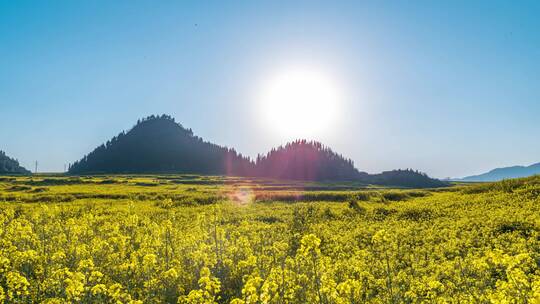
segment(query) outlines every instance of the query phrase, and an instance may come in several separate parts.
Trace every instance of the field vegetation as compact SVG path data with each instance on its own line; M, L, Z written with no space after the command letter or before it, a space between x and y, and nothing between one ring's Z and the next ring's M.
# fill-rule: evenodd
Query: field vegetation
M486 184L464 185L435 189L392 189L352 183L331 183L285 182L257 179L187 175L121 175L115 176L68 177L64 176L0 177L0 302L13 303L374 303L539 303L540 295L540 177Z

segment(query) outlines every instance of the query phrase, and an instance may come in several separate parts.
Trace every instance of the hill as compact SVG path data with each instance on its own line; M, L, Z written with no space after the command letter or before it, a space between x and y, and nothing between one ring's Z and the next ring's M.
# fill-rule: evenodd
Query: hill
M353 162L334 152L329 148L317 142L302 140L298 140L280 147L273 149L264 156L259 156L256 161L256 176L280 179L301 180L316 180L320 181L329 180L356 180L362 177L367 177L367 173L360 173L354 166Z
M437 179L430 178L427 174L417 171L410 169L404 170L400 169L398 170L386 171L379 174L375 174L367 176L366 182L373 184L381 185L394 186L399 186L411 188L430 188L443 187L448 186L448 183L442 181Z
M528 166L514 166L510 167L498 168L492 170L486 173L478 175L470 176L458 180L461 181L476 182L482 182L499 181L504 179L508 179L517 178L527 177L540 174L540 163L539 163Z
M188 173L222 175L245 175L249 173L253 165L251 161L234 150L204 141L199 137L195 136L192 131L175 122L173 118L167 115L157 116L153 115L138 122L129 132L123 132L70 166L69 173L74 174L105 173Z
M26 170L26 169L19 165L18 161L7 156L4 151L0 151L0 174L30 174L30 171Z
M138 121L131 130L120 134L71 165L69 169L69 174L124 173L187 173L209 175L222 175L269 178L289 180L322 181L360 181L367 184L374 184L420 188L444 186L446 184L415 171L409 170L396 170L373 175L358 171L351 160L344 157L318 142L299 140L271 150L265 155L259 155L255 161L243 156L232 149L207 142L194 135L191 129L187 129L167 115L152 116Z

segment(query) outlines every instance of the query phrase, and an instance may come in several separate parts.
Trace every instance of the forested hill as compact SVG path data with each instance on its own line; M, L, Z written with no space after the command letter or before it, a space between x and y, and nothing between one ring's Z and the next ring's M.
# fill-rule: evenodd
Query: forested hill
M18 161L7 156L4 151L0 151L0 174L30 174L30 171L26 170L26 169L19 165Z
M410 169L402 170L385 171L379 174L370 174L359 171L355 168L352 160L348 159L317 142L302 140L298 140L283 146L273 149L266 156L258 156L255 168L255 175L260 177L295 180L332 181L359 181L368 184L414 188L431 188L448 186L448 184L439 180L431 178L424 173Z
M410 169L400 170L385 171L379 174L375 174L369 175L365 181L367 183L380 185L393 186L398 186L410 188L431 188L444 187L449 185L449 184L440 180L431 178L427 174L414 170Z
M256 176L280 179L303 180L356 180L362 177L367 177L367 173L360 173L354 166L353 162L334 152L329 148L317 142L309 142L305 140L299 140L271 150L267 155L258 157L256 161Z
M249 159L231 149L207 142L194 135L191 129L186 129L171 117L166 115L158 116L152 116L139 121L128 133L123 132L70 166L69 173L75 174L88 173L185 173L246 176L252 169L253 164Z
M231 149L206 142L194 135L191 129L186 129L168 115L150 116L141 120L128 132L123 132L70 166L69 173L74 174L118 173L187 173L211 175L224 175L312 181L360 181L364 183L408 187L437 187L445 184L412 170L398 170L372 175L357 170L352 161L334 152L320 143L303 140L299 140L274 149L253 161Z

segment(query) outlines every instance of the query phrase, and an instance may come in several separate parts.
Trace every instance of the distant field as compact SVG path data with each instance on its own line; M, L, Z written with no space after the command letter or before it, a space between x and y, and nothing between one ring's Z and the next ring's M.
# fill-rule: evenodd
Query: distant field
M427 303L533 303L540 300L540 177L489 184L462 185L434 190L394 189L351 183L310 183L187 175L66 177L62 176L0 177L0 302L13 303L47 302L52 303Z

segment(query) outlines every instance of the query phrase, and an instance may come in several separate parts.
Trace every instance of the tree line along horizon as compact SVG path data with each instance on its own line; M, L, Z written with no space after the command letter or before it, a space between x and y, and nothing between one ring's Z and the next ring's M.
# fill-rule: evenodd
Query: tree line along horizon
M356 169L352 160L345 157L319 142L300 139L272 149L264 155L259 154L254 160L239 153L234 149L208 142L195 135L192 130L184 127L169 115L151 115L138 121L129 131L123 131L79 160L69 165L68 174L78 175L90 174L183 173L192 174L271 178L287 180L322 181L359 181L364 183L410 187L435 187L446 186L447 183L429 177L424 173L411 169L387 171L379 174L369 174ZM17 161L8 157L2 152L0 156L0 173L12 173L27 174L31 172L18 165Z

